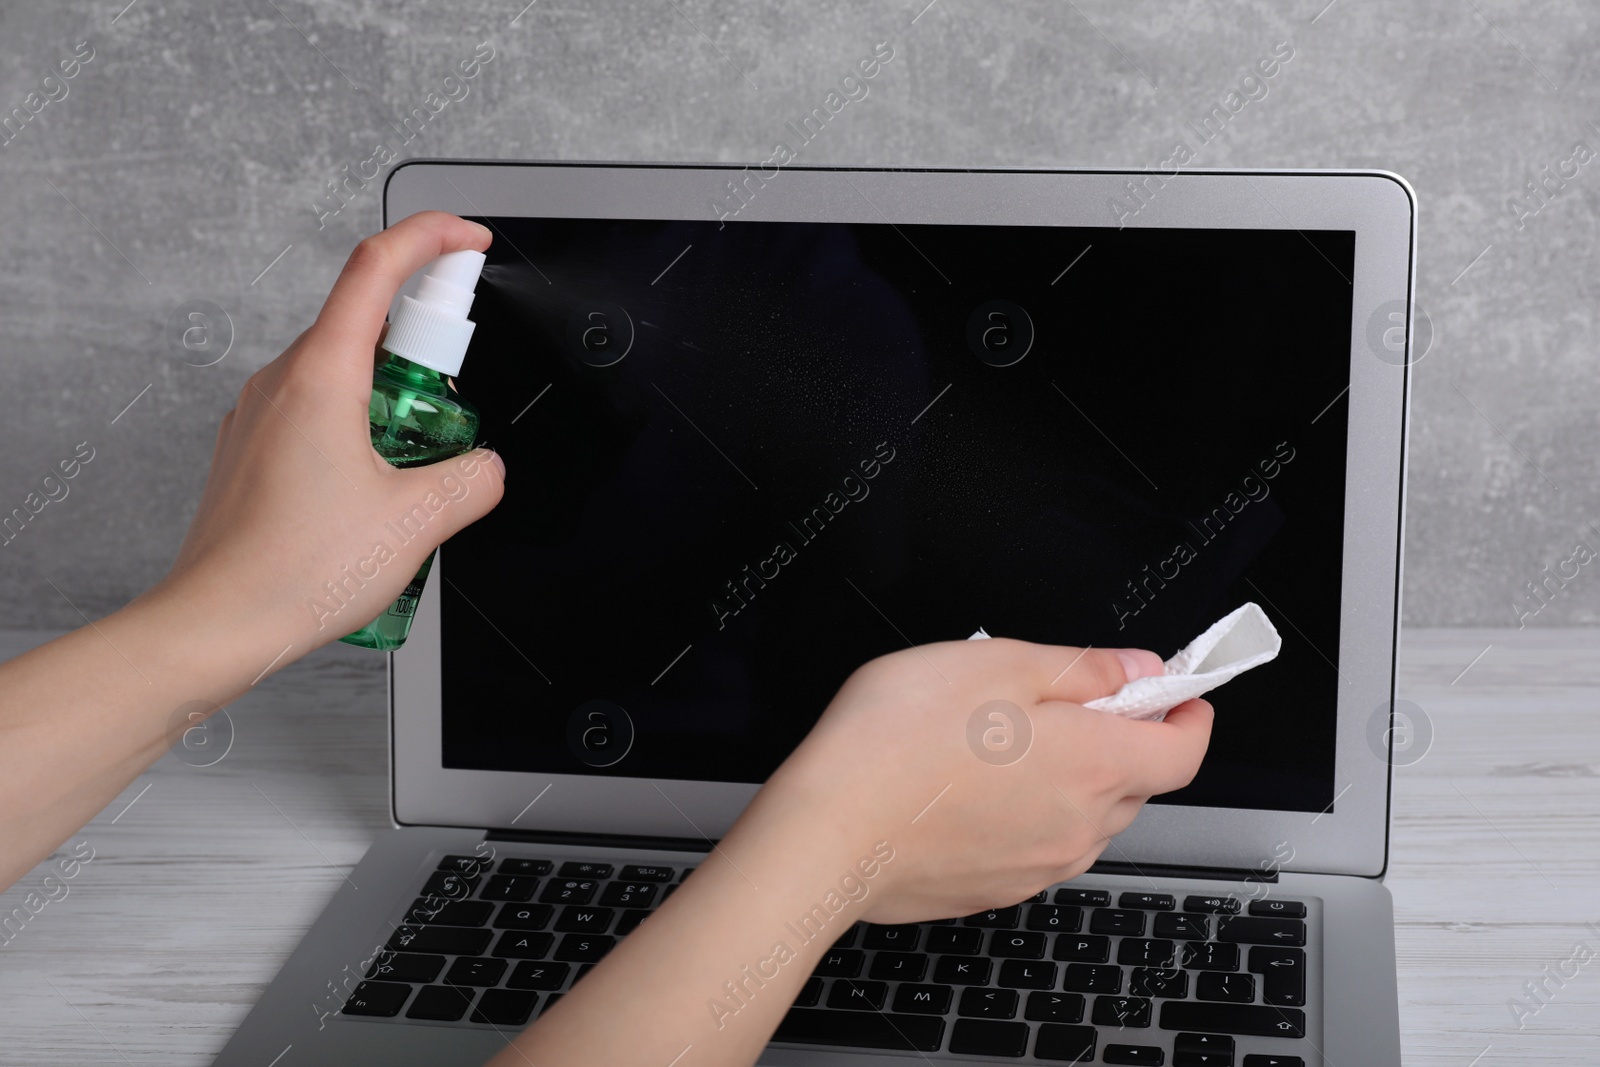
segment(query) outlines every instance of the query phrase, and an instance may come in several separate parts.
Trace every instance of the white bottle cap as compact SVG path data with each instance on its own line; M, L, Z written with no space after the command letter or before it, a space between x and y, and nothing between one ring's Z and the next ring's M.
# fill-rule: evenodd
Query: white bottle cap
M418 283L415 294L401 297L382 346L388 352L451 377L458 373L476 324L466 317L473 303L474 289L486 259L482 252L465 250L442 255L432 262Z

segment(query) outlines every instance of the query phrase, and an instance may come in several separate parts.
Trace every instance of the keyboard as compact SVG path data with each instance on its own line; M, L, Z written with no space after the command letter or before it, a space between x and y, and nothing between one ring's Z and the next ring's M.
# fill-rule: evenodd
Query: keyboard
M1159 1067L1304 1067L1321 1064L1312 999L1320 989L1319 901L1094 887L1069 882L1016 905L953 919L902 925L857 924L846 931L823 956L773 1037L776 1044L917 1052L928 1058L983 1056L1026 1062L1155 1065ZM441 855L341 1009L342 1016L516 1030L544 1011L681 884L693 867L504 856Z

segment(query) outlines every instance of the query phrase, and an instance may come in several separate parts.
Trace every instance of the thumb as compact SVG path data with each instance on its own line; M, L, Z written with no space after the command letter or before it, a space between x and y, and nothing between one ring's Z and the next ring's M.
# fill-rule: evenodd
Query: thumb
M500 502L504 494L505 466L498 454L488 448L478 448L455 457L419 467L394 470L397 522L403 528L417 533L431 549L488 513Z
M1151 796L1173 791L1189 784L1197 773L1208 747L1215 711L1207 700L1193 699L1168 712L1163 722L1132 722L1141 735L1138 756L1129 762L1138 768L1134 776L1137 795Z

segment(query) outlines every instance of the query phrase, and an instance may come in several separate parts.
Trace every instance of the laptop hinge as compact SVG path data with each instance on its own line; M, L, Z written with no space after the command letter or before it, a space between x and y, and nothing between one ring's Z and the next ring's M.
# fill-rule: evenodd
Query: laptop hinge
M1276 883L1279 879L1276 869L1270 871L1257 868L1227 868L1157 864L1138 864L1116 861L1100 861L1092 865L1087 873L1116 876L1182 878L1246 882Z
M490 841L553 844L586 847L623 848L648 850L709 853L715 843L701 838L681 838L552 831L521 831L492 829L486 832L485 840Z
M579 833L560 831L532 831L488 830L484 839L490 841L687 852L709 852L715 843L702 839ZM1123 877L1155 877L1246 882L1277 883L1278 872L1252 868L1235 868L1101 861L1092 865L1087 873Z

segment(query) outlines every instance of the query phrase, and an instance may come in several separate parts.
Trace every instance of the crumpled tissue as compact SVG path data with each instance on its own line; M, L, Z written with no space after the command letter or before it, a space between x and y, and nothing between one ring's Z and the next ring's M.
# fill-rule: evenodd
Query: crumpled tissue
M1130 681L1112 695L1089 702L1084 706L1140 720L1161 720L1172 709L1217 687L1248 670L1274 660L1281 648L1281 637L1260 607L1251 601L1223 617L1165 662L1165 674ZM982 639L990 636L980 628L970 639Z

